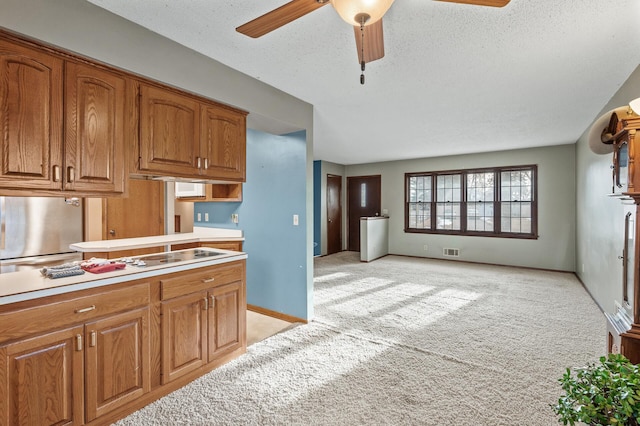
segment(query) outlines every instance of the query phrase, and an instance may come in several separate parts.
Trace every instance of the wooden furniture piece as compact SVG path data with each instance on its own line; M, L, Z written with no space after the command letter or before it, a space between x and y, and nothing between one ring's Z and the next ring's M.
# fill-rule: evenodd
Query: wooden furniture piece
M147 177L175 177L212 182L244 182L246 177L246 112L109 66L0 29L0 159L0 195L35 195L84 196L121 196L126 194L129 173Z
M171 245L172 252L173 251L194 248L203 247L224 249L225 250L242 251L243 245L243 241L233 241L214 241L194 243L177 244Z
M48 50L0 33L0 119L2 135L0 154L3 159L0 170L0 189L9 195L31 195L29 189L55 195L64 192L71 196L88 195L119 195L125 192L126 143L128 135L125 111L127 87L131 79L117 71L69 59Z
M75 425L98 425L109 424L182 386L246 351L246 325L245 260L236 260L225 263L177 272L168 272L138 280L135 273L115 284L13 303L0 306L0 424Z
M162 329L163 343L163 383L167 383L213 361L221 355L239 349L246 344L246 334L242 331L246 329L246 306L244 290L242 264L233 264L216 268L215 275L210 271L198 271L173 274L161 280L162 303L161 310L163 317Z
M145 175L157 175L241 182L245 181L246 141L246 112L171 89L149 83L140 83L138 92L140 100L139 115L140 136L138 156L139 160L133 173Z
M624 113L612 113L608 126L602 130L602 143L614 145L613 157L612 178L613 193L621 196L623 200L630 200L633 204L625 219L625 239L624 248L621 258L623 262L622 290L623 300L617 308L617 312L612 314L607 313L608 352L620 352L634 363L640 363L640 255L640 227L630 225L636 221L632 219L640 217L640 170L636 170L636 156L640 154L640 140L635 137L640 127L640 116L634 114L630 109ZM629 252L634 252L630 263ZM629 241L633 241L633 246L629 248Z
M0 413L2 413L2 424L82 424L93 420L133 401L150 390L149 371L150 354L148 330L149 326L149 284L145 282L134 282L111 290L73 293L65 297L54 297L44 300L4 307L0 316L0 376L3 380L0 386Z
M242 183L221 183L219 184L204 184L205 188L205 193L203 196L189 197L181 197L177 198L177 201L201 202L242 202Z

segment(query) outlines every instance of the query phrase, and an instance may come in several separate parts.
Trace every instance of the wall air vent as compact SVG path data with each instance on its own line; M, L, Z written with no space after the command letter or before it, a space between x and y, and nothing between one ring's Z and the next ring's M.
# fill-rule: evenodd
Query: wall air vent
M459 257L459 249L457 248L443 248L443 255L449 257Z

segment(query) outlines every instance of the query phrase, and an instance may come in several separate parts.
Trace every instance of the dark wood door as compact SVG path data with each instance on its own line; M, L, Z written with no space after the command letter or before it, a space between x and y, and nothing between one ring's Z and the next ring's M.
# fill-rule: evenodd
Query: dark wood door
M348 192L347 196L348 200L348 250L353 251L360 251L360 217L366 217L379 216L381 212L381 175L374 176L361 176L348 178Z
M339 253L342 249L342 207L341 203L342 183L342 177L334 175L327 175L327 192L326 196L327 210L327 254Z

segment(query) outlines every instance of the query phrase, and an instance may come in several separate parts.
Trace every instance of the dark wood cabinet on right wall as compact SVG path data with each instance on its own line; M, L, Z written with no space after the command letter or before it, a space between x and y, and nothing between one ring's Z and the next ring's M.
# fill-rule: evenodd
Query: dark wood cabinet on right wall
M622 300L617 304L615 313L607 313L608 352L620 353L628 358L634 363L640 363L640 256L640 227L636 226L636 221L640 214L640 171L635 163L636 156L640 154L640 140L635 136L640 129L640 116L629 109L623 112L617 111L612 113L607 127L602 130L602 142L613 145L612 184L612 195L620 198L625 205L625 222L623 253L618 257L622 262L623 272L620 282L622 289Z

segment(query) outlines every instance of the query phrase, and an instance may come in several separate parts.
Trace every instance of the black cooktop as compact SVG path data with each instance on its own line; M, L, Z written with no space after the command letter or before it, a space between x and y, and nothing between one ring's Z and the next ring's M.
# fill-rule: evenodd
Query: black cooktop
M171 252L137 257L133 259L133 264L141 266L153 266L177 262L208 258L219 256L227 254L228 253L219 252L211 250L191 249L174 252ZM144 261L144 265L140 263Z

